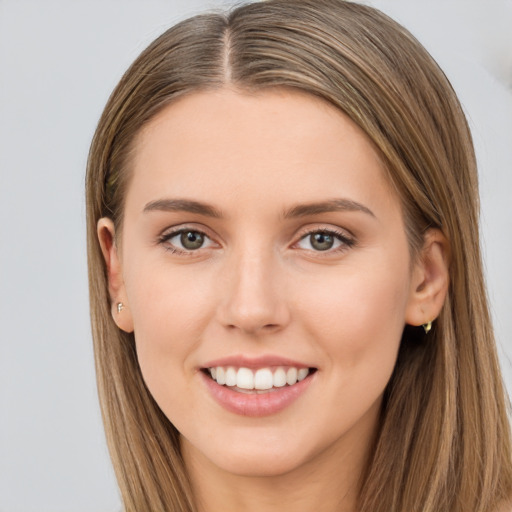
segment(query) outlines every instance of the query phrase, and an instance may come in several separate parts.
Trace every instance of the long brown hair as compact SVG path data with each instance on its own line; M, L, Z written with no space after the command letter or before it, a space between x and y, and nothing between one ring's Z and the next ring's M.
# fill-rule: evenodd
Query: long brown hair
M401 199L412 254L421 247L425 228L440 228L451 245L450 290L442 311L427 339L412 328L405 328L396 367L386 390L376 444L361 483L360 512L489 512L512 493L511 448L505 394L499 369L482 272L478 223L479 210L476 166L471 137L462 109L446 77L423 47L408 31L375 9L340 0L272 0L244 5L226 14L204 14L179 23L155 40L130 67L109 99L92 142L87 169L87 212L90 297L98 386L107 439L126 511L193 511L193 500L179 448L178 432L159 409L144 384L137 361L133 335L120 331L113 321L105 267L95 229L100 217L112 217L118 232L123 218L123 204L130 175L130 156L135 136L152 117L180 95L229 86L245 91L275 87L297 89L324 99L345 113L360 126L380 151L389 176Z

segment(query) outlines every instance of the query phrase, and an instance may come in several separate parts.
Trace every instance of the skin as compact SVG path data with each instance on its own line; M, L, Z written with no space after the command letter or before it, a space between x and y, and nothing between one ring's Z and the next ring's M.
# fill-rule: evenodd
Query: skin
M377 151L359 128L337 109L313 97L299 92L272 90L250 95L228 89L191 94L168 106L143 129L136 142L132 176L127 193L122 232L117 244L111 220L101 219L97 228L108 270L113 315L120 329L135 333L138 357L145 382L159 406L181 433L183 453L200 511L234 510L355 511L359 476L366 463L375 436L382 395L393 370L404 324L420 325L438 316L448 288L448 244L439 231L428 231L420 258L411 263L400 202L387 180ZM201 378L200 369L208 361L231 355L257 356L270 353L299 361L317 369L308 388L295 402L276 414L254 419L229 412L212 399ZM219 218L185 211L145 210L151 202L173 198L206 202L223 214ZM335 199L344 198L367 209L319 212L286 219L282 213L296 206ZM204 246L181 254L180 236L169 239L170 232L181 227L206 233ZM309 231L334 230L345 239L336 239L332 248L320 252ZM125 308L118 314L116 303L123 302Z

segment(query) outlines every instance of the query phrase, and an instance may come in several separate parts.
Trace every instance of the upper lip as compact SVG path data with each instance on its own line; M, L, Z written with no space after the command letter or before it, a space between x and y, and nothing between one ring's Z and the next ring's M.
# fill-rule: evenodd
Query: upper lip
M280 366L302 368L311 368L312 366L298 361L276 355L249 356L243 355L234 355L213 360L206 363L202 368L223 367L231 366L240 368L243 367L251 369L255 369L267 367L275 367Z

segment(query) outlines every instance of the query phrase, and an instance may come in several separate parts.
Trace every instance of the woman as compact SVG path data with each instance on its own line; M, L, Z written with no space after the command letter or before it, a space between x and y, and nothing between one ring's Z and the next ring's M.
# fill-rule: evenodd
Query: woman
M126 511L299 510L397 512L491 512L507 506L512 489L509 426L485 293L479 249L477 178L471 138L462 110L446 78L421 45L404 29L374 9L338 0L274 0L242 6L225 15L204 15L179 23L153 42L131 66L108 101L92 144L87 175L88 233L92 319L100 396L109 445Z

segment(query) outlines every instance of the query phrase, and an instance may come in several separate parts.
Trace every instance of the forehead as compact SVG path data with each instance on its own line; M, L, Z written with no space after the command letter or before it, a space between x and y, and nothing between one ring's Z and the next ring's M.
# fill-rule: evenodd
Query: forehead
M323 200L328 196L347 196L359 202L379 203L388 207L390 201L396 205L398 201L388 181L379 153L363 131L343 113L325 101L308 94L296 91L273 89L251 94L223 89L218 91L197 92L181 98L167 107L147 124L137 138L133 155L133 173L126 200L150 201L160 196L187 197L193 195L195 199L222 202L226 207L232 202L236 205L242 200L256 208L261 204L262 194L278 203Z

